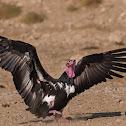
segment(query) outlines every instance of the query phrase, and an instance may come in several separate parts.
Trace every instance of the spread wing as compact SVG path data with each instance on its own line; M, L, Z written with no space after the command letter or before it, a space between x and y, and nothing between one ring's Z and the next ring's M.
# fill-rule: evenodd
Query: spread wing
M31 45L23 42L11 40L8 39L3 37L0 37L0 67L12 73L13 77L13 80L16 88L24 100L27 105L31 108L34 108L41 104L39 103L42 102L42 99L44 95L45 90L44 89L46 85L44 82L54 80L43 68L41 65L37 55L35 47L34 47ZM43 81L43 87L40 83L40 81Z
M123 62L126 62L126 57L123 56L126 56L126 48L122 48L124 49L119 49L103 53L90 55L82 58L78 63L76 66L75 70L75 74L74 83L76 88L76 92L77 94L82 92L87 89L88 89L94 85L99 83L103 81L105 82L106 80L106 78L113 79L112 75L120 78L124 77L123 76L119 74L121 73L117 73L117 71L122 72L126 72L126 64Z

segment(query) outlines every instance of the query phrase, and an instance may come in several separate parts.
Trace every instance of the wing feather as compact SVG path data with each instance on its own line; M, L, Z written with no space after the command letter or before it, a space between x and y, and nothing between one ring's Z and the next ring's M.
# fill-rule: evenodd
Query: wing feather
M105 74L101 71L99 70L97 66L93 68L97 76L101 81L100 82L104 81L105 83L106 81L106 80L104 76Z
M111 79L113 79L112 75L113 76L121 78L123 77L120 73L116 73L116 71L119 72L126 72L126 63L125 65L126 59L126 48L121 48L123 49L119 49L110 51L103 53L90 55L82 58L77 64L75 70L74 84L76 88L76 92L77 94L83 92L84 90L89 88L96 84L101 83L102 81L106 82L106 78Z
M8 39L0 36L0 67L12 73L15 86L19 93L22 97L27 105L31 108L35 108L39 106L42 102L42 99L44 95L44 92L42 85L37 83L37 79L43 81L43 85L45 81L50 81L55 80L45 71L41 65L37 55L35 47L34 47L31 45L23 42L11 40ZM46 87L46 82L45 85Z
M90 70L92 75L93 75L95 82L93 83L98 84L96 83L101 82L101 80L99 79L97 71L95 72L94 68L92 66Z

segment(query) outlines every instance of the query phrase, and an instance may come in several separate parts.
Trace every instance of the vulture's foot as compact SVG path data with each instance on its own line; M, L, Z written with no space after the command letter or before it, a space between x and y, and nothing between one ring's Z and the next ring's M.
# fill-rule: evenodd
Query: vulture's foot
M63 117L61 112L60 111L52 110L48 112L51 113L55 116L56 121L57 120L61 118L66 122L69 122L69 120L68 120L64 117Z

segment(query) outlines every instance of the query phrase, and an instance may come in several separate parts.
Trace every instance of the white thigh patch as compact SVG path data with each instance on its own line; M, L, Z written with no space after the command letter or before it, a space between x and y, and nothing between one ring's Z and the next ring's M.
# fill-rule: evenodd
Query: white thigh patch
M52 95L48 96L48 94L43 98L43 102L47 102L49 107L52 108L54 106L55 96Z

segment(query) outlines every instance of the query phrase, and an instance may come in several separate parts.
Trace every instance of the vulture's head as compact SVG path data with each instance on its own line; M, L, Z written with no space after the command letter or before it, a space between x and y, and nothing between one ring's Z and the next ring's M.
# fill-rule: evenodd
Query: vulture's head
M74 69L75 71L76 60L69 60L66 64L66 72L69 78L73 78L75 76Z

